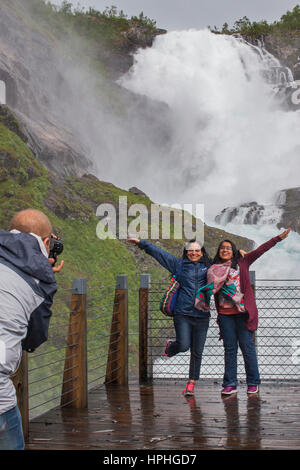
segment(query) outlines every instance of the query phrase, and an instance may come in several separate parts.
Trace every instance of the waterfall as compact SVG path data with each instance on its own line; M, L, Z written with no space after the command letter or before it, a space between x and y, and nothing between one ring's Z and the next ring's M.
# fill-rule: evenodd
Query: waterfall
M164 104L169 113L165 120L167 131L165 145L161 150L148 145L147 135L143 136L147 145L139 149L139 163L143 165L143 173L138 173L139 186L156 201L174 203L204 203L206 216L212 219L225 207L237 206L246 201L258 200L270 203L275 190L299 185L299 160L300 136L298 131L300 122L300 111L287 111L276 98L274 90L279 85L278 80L271 84L266 77L266 71L280 80L280 73L274 75L274 69L281 67L279 61L264 49L263 45L257 46L250 45L240 38L214 34L207 30L172 31L156 38L152 47L138 50L134 57L134 66L118 81L121 86L154 102ZM292 79L291 72L286 70L286 84ZM153 116L153 126L159 117ZM147 133L152 134L150 125ZM153 165L158 170L153 172Z
M123 87L157 102L164 103L170 111L168 148L161 154L142 152L140 157L145 163L146 179L140 184L149 195L156 193L156 200L167 199L171 202L203 202L205 206L205 220L208 224L251 239L258 245L280 233L276 225L281 216L281 203L285 202L285 194L279 193L274 203L274 191L299 185L300 116L298 111L289 112L281 106L276 90L283 87L287 88L294 82L291 72L266 51L263 44L253 46L238 38L214 34L207 30L199 31L192 30L169 33L156 39L152 48L137 51L133 68L119 82ZM287 240L279 243L255 262L251 269L255 269L257 278L272 279L299 279L300 237L293 231ZM172 375L172 364L185 377L188 372L188 357L179 355L164 362L164 358L156 361L153 367L153 374ZM206 342L206 355L210 349L216 351L216 334ZM147 157L156 162L157 170L153 173L147 172ZM216 222L213 217L225 207L229 208L221 213L220 219ZM211 367L206 368L203 363L202 376L211 372ZM258 203L243 204L245 201L258 201ZM289 330L281 335L289 337ZM182 362L186 363L185 368L181 369Z
M280 222L282 213L282 209L278 205L269 203L269 204L260 205L256 203L248 203L250 204L245 204L238 207L224 209L215 219L217 223L225 226L229 223L236 224L236 225L241 224L258 225L271 224L275 225Z
M236 35L237 39L246 44L251 48L257 53L262 63L265 66L264 75L268 83L273 86L277 92L278 88L292 86L294 79L293 74L290 68L286 66L282 66L279 60L272 54L266 50L263 39L259 40L256 40L257 45L252 44L247 41L239 35Z
M278 60L266 50L263 43L251 45L239 37L212 34L209 30L190 30L186 31L174 31L156 38L151 48L138 50L134 57L134 66L118 81L121 86L154 102L164 104L169 112L167 119L168 133L167 144L161 153L147 148L140 149L139 160L143 165L143 172L138 174L139 186L156 201L172 203L205 203L205 222L253 239L257 244L278 233L276 222L280 219L281 209L274 201L274 192L286 188L299 186L300 110L289 111L282 107L274 92L283 84L288 88L294 81L290 70L281 66ZM300 259L299 235L295 233L290 238L290 243L274 249L270 264L257 263L262 276L269 275L298 277L298 267ZM225 208L239 208L235 215L235 224L229 217L229 209L216 224L215 217ZM257 207L242 207L245 201L258 201ZM280 274L274 271L278 259L283 261ZM290 250L287 258L285 246Z

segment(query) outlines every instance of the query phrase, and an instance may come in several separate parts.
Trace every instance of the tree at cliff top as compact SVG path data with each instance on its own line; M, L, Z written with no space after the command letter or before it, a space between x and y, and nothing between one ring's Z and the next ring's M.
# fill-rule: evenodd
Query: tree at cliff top
M42 21L44 26L55 28L55 32L65 32L67 24L72 29L85 36L94 37L110 30L112 36L119 31L129 29L134 24L150 28L155 29L156 25L156 21L147 17L142 12L137 16L128 17L121 9L119 12L115 6L107 7L103 12L99 11L92 7L86 9L79 4L75 8L72 3L64 0L60 6L55 5L48 1L44 0L24 0L23 3L35 17Z
M217 33L226 34L240 34L251 37L255 38L259 38L263 35L270 33L279 34L284 33L290 31L300 31L300 6L296 5L292 11L288 11L280 17L280 21L276 21L270 24L265 20L251 22L249 18L245 16L235 22L232 28L229 28L228 23L224 23L222 29L220 30L215 26L214 28L210 28L213 32Z

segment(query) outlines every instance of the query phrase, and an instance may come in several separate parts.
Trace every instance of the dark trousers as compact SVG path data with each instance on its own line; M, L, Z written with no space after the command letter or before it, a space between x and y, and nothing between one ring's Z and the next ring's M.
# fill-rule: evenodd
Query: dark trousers
M254 331L249 331L246 327L246 315L242 313L241 314L225 315L220 314L218 317L219 326L225 349L225 371L223 381L223 386L237 386L237 360L238 346L240 346L243 356L245 367L247 385L258 385L260 381L256 351L254 340Z
M24 450L24 440L22 427L21 416L17 406L0 415L0 450Z
M174 323L176 335L176 341L171 343L167 351L168 356L171 357L180 352L184 352L190 349L191 353L189 371L189 379L198 380L199 378L202 359L202 355L207 335L209 324L209 318L199 318L186 315L174 315Z

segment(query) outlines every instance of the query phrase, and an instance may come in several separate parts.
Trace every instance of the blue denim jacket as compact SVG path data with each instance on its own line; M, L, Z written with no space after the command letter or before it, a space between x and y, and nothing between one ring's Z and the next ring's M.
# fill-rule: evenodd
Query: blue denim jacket
M210 316L209 313L200 311L194 308L194 305L196 294L199 288L204 286L207 281L207 272L208 268L201 260L195 263L187 259L179 258L165 251L159 247L145 240L141 240L138 244L139 248L143 250L154 258L165 268L172 274L176 274L181 264L182 266L179 278L177 279L180 284L180 286L174 311L174 316L179 314L202 318L206 318Z

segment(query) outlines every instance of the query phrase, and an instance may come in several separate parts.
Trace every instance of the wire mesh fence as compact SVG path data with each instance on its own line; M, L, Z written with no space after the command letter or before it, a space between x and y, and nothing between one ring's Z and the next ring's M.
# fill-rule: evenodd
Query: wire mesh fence
M29 419L36 417L57 406L69 406L76 401L75 394L79 387L78 382L82 373L79 363L79 339L82 335L79 318L72 319L72 304L72 289L59 290L56 295L52 310L52 317L50 323L48 341L41 345L35 352L28 354L28 386L29 408ZM115 286L95 286L88 286L86 298L86 345L87 385L88 389L105 382L108 352L111 342L112 314L118 315L115 299Z
M95 385L104 383L106 375L107 360L110 342L111 327L115 328L119 322L119 318L112 319L113 310L115 306L115 314L118 315L118 309L119 303L115 301L115 286L95 286L88 286L87 297L87 355L88 377L88 389L92 389ZM118 342L118 338L114 340Z
M257 282L256 291L256 298L260 314L259 319L259 327L256 338L256 342L260 368L260 372L263 378L268 379L276 378L281 379L300 379L300 281L275 281L261 280Z
M57 406L69 406L77 400L76 393L83 375L78 355L81 355L82 325L71 309L78 308L72 299L72 288L58 291L53 307L48 340L33 353L28 355L29 418L31 419ZM140 339L138 328L138 291L129 294L132 326L125 324L122 309L128 300L117 294L116 286L87 286L86 297L86 384L87 390L109 381L117 381L128 360L123 351L129 351L136 366L136 357L137 343ZM300 380L300 280L292 281L282 281L258 280L255 287L256 299L259 312L259 327L256 333L256 345L258 354L261 379ZM187 379L190 355L189 351L170 358L164 356L164 348L166 341L175 339L175 333L172 319L164 316L159 309L160 300L168 282L152 282L148 302L148 322L146 334L146 360L147 378L160 379ZM216 311L212 301L211 319L204 351L201 369L201 378L222 380L224 368L224 353L222 341L219 341L219 330L216 320ZM238 359L238 376L241 381L245 376L243 358L239 350ZM145 354L145 342L142 349Z
M257 306L259 311L259 327L255 335L255 339L258 357L261 380L300 380L300 280L257 280L255 288ZM175 340L175 333L172 319L164 316L159 310L159 303L168 282L167 280L164 286L160 283L151 284L149 303L148 366L148 374L154 379L180 379L188 377L190 355L189 351L177 355L170 358L164 356L164 346L167 340ZM224 371L224 353L223 342L219 340L219 328L216 320L217 314L213 301L211 307L211 319L201 365L201 378L222 379ZM240 349L238 355L238 376L241 381L245 379L244 363Z
M44 343L36 350L32 353L28 354L28 379L29 401L29 415L30 419L41 414L60 403L65 361L68 334L71 293L71 289L58 291L52 311L52 316L49 330L48 341Z

